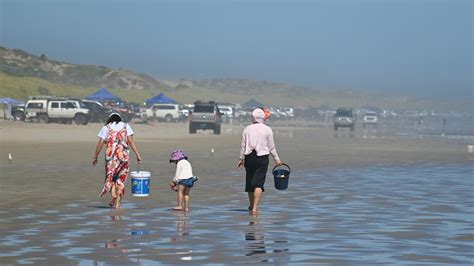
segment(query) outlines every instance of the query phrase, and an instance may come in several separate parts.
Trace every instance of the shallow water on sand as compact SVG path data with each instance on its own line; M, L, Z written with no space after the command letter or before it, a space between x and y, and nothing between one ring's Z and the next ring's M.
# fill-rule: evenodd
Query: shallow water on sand
M194 196L191 213L173 212L167 207L158 207L149 201L135 199L128 195L120 212L105 207L106 202L92 201L71 202L58 209L33 210L32 205L24 206L16 212L0 211L0 264L61 264L70 263L82 265L142 264L149 265L189 262L196 264L219 264L240 263L253 264L264 262L279 264L303 263L354 264L470 264L474 263L474 169L472 165L425 165L380 166L344 169L326 169L314 172L295 172L291 174L289 190L275 191L272 178L268 177L260 215L252 217L246 210L246 193L221 193L211 197L212 191L243 186L240 172L231 172L217 184L209 184L201 179L195 189L204 191L208 197Z

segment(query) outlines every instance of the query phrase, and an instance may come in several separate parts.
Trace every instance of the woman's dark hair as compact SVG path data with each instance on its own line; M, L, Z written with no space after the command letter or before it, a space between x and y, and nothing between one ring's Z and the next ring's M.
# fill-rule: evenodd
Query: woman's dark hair
M109 124L113 122L117 123L122 121L122 119L120 115L116 113L114 113L110 115L106 123L105 124L105 125Z

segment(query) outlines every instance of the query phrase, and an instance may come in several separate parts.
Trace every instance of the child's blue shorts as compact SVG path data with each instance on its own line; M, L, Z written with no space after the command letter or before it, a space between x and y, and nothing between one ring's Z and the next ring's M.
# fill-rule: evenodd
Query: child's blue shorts
M187 179L183 179L179 180L178 184L184 185L188 187L193 187L194 182L195 182L199 179L195 176L192 177Z

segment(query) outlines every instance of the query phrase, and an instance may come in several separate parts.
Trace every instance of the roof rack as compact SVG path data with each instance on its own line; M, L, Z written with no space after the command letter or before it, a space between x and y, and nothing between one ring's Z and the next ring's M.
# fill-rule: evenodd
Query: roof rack
M29 99L32 100L66 100L69 98L57 96L41 95L37 95L39 96L29 96Z

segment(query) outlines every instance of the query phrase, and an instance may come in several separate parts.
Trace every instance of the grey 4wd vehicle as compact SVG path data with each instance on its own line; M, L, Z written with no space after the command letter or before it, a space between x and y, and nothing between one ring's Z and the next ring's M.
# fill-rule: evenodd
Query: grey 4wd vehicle
M204 130L209 129L213 130L216 135L221 134L221 113L216 103L212 101L206 102L198 101L194 103L194 107L193 111L189 114L189 133L192 134L196 133L196 130L199 129Z
M338 108L334 117L334 130L338 130L338 128L343 127L347 127L351 129L351 131L354 131L355 125L355 118L353 114L353 109L351 108Z

